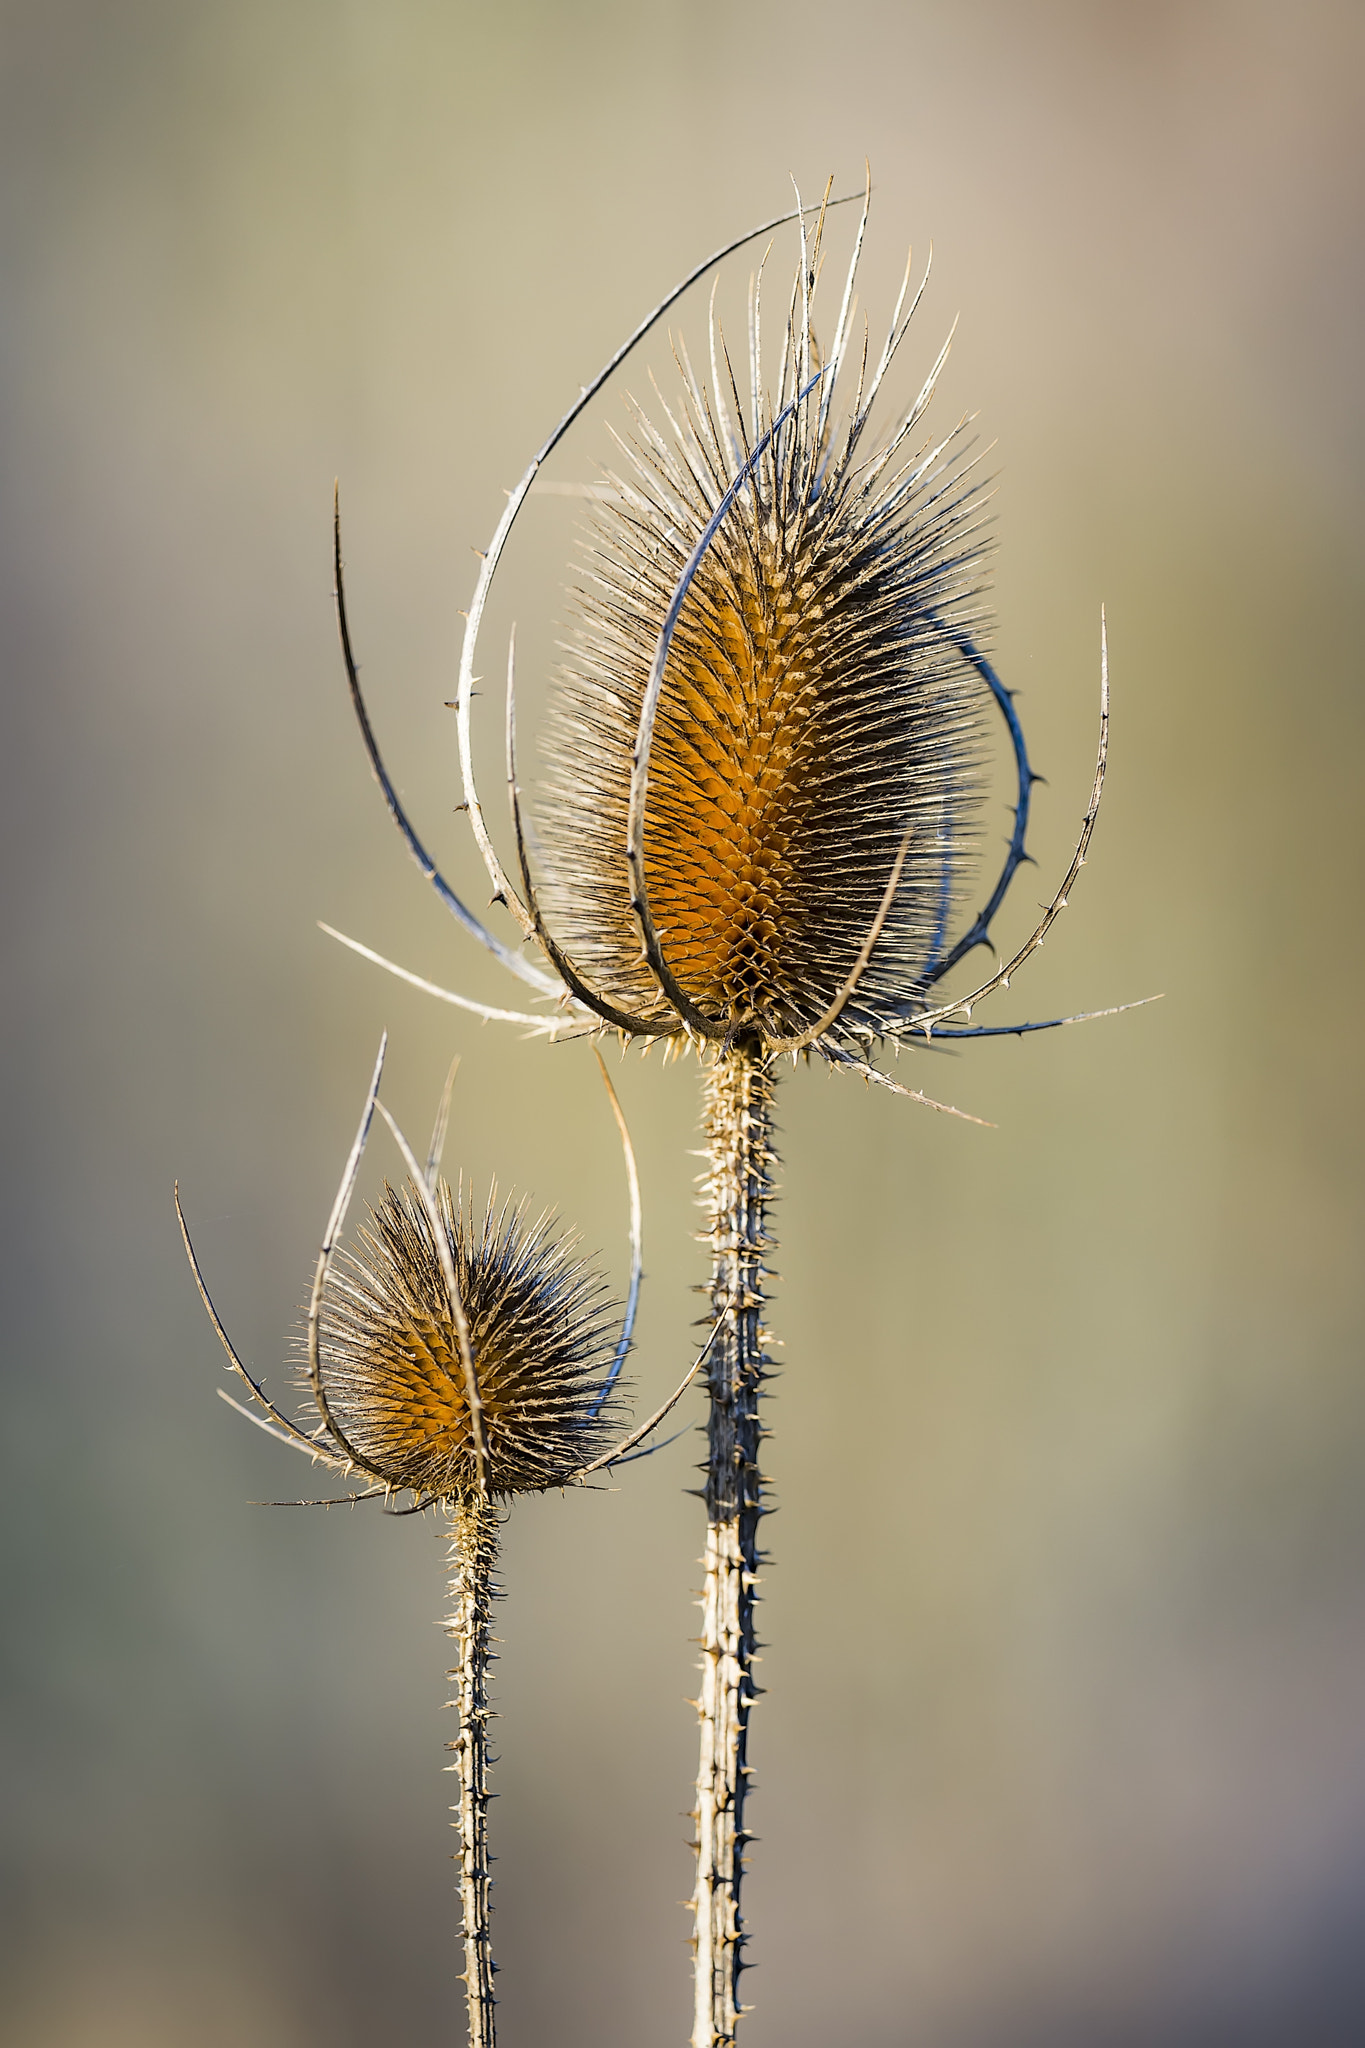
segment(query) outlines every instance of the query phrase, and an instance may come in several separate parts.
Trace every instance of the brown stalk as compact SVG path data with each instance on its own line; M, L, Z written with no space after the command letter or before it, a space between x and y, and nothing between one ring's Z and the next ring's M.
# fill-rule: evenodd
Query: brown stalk
M720 1057L706 1072L705 1121L712 1305L719 1331L710 1355L705 1576L701 1602L700 1754L695 1813L697 1868L694 1909L695 2000L692 2048L730 2048L742 2008L739 1990L745 1936L741 1905L748 1779L747 1742L750 1707L756 1695L754 1612L761 1560L757 1532L764 1512L759 1401L766 1365L763 1322L767 1205L771 1190L773 1078L760 1048L745 1044Z
M498 1544L498 1514L487 1497L472 1496L453 1502L449 1507L451 1607L445 1630L457 1647L457 1661L449 1674L455 1691L448 1704L458 1712L458 1734L446 1746L454 1761L447 1767L458 1779L458 1798L452 1805L460 1845L458 1854L469 2048L495 2048L494 1968L490 1931L490 1863L488 1841L488 1667L491 1656L491 1606L497 1590L494 1581Z

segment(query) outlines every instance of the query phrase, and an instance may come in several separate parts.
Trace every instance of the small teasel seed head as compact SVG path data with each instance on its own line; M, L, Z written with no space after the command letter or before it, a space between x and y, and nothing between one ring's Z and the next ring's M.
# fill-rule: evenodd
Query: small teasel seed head
M612 1444L620 1408L607 1392L618 1333L616 1311L599 1272L576 1256L574 1239L558 1233L549 1214L530 1222L525 1204L491 1198L481 1218L441 1180L434 1191L466 1317L482 1413L489 1493L498 1498L563 1485ZM459 1337L428 1211L410 1182L397 1189L387 1184L354 1248L337 1253L324 1302L319 1357L322 1391L339 1439L391 1487L456 1502L479 1492L476 1448Z
M797 284L775 400L764 395L754 348L746 402L713 331L711 386L699 385L681 351L682 393L660 428L639 409L621 473L591 511L573 637L554 689L540 830L547 871L542 897L567 952L611 1004L664 1027L670 1003L643 957L625 857L633 752L658 637L689 560L729 489L752 463L696 569L669 649L654 727L644 819L644 872L650 910L671 974L696 1008L729 1032L772 1042L807 1030L837 996L873 924L901 848L904 864L882 931L834 1032L864 1041L898 1016L939 953L960 895L982 789L984 688L962 640L982 646L983 506L958 428L937 448L908 440L931 388L879 448L864 445L867 392L842 318L825 378L810 383L821 362ZM840 369L858 392L842 416L832 391ZM778 424L759 460L752 453Z

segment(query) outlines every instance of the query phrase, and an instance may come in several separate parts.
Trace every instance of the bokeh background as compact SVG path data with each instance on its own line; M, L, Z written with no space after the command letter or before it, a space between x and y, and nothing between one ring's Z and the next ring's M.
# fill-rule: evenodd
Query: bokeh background
M999 652L1042 768L1035 851L1001 928L1020 935L1074 837L1093 758L1100 601L1108 604L1115 694L1112 777L1090 864L1055 935L995 1015L1043 1015L1165 991L1162 1004L1099 1025L917 1061L912 1077L997 1124L984 1132L811 1070L783 1083L779 1387L752 1876L749 2047L1331 2048L1365 2039L1365 1369L1361 1354L1361 377L1364 13L1326 0L1011 0L468 5L468 0L9 0L0 10L0 518L5 906L3 2031L20 2048L287 2048L463 2038L442 1745L441 1553L430 1522L250 1506L309 1489L307 1470L216 1401L222 1362L192 1291L170 1209L177 1174L229 1327L276 1387L381 1024L392 1029L390 1101L420 1132L453 1050L465 1055L450 1156L558 1204L624 1273L620 1159L589 1056L485 1030L362 965L316 931L321 916L447 984L506 1001L496 970L447 922L384 818L349 719L330 616L329 494L342 477L353 619L383 745L452 876L482 902L457 803L449 697L474 560L533 447L629 327L699 256L803 190L877 180L863 302L885 318L908 241L936 247L934 280L899 376L907 394L961 312L938 419L977 409L997 481ZM526 1503L508 1529L496 1828L505 2046L677 2042L686 2032L696 1506L691 1435L600 1494ZM627 1062L620 1082L644 1160L650 1275L636 1365L642 1402L662 1397L690 1343L696 1069ZM527 508L489 645L518 616L528 717L552 650L575 507L548 497ZM562 480L592 476L621 387L558 460ZM747 261L722 290L736 326Z

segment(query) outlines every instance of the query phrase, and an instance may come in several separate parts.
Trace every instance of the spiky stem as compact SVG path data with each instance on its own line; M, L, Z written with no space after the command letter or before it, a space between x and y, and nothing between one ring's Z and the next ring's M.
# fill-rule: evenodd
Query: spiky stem
M696 1813L697 1882L694 1897L695 2006L692 2048L730 2048L741 2009L738 1987L744 1938L740 1904L745 1845L744 1808L748 1781L747 1740L755 1650L754 1614L759 1562L758 1527L762 1512L759 1401L766 1363L764 1351L765 1212L771 1189L772 1077L757 1050L739 1047L717 1061L706 1074L705 1118L712 1305L722 1326L711 1351L709 1449L705 1494L708 1516L701 1645L700 1750Z
M495 2048L494 1968L490 1932L490 1885L487 1825L488 1787L488 1667L491 1657L491 1614L498 1543L498 1514L490 1502L477 1496L453 1506L450 1513L450 1613L445 1629L458 1647L458 1662L449 1674L455 1689L450 1702L460 1716L458 1736L446 1746L455 1760L447 1767L458 1776L459 1799L452 1809L460 1839L459 1857L469 2048Z

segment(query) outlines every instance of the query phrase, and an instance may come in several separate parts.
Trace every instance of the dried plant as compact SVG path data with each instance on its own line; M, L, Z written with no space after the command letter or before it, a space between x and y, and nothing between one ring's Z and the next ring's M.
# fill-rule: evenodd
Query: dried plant
M801 253L769 389L763 348L762 267L751 282L744 390L711 306L708 384L678 343L678 400L634 413L620 468L595 487L572 648L554 684L535 863L523 818L516 757L514 641L507 666L507 773L518 887L496 853L474 778L471 717L478 633L508 536L544 462L605 381L686 290L775 220L708 258L641 324L561 422L513 492L485 557L469 609L456 702L465 806L494 891L540 959L498 939L451 891L409 821L381 759L358 682L345 606L338 517L335 559L340 630L352 697L376 778L409 849L460 923L554 1010L501 1011L427 982L349 938L342 943L446 1001L551 1038L605 1032L702 1056L713 1314L700 1712L693 2048L731 2043L739 2017L747 1748L763 1491L760 1454L774 1083L782 1058L820 1057L938 1110L964 1115L883 1073L875 1051L1052 1028L1079 1017L979 1026L972 1015L1043 942L1085 860L1103 787L1108 731L1107 657L1101 628L1100 734L1093 786L1069 869L1028 939L966 996L944 997L945 977L982 946L1023 859L1034 775L1012 700L985 653L983 498L962 421L939 440L916 439L948 351L946 341L908 408L876 439L871 415L925 290L906 278L881 350L856 323L855 283L868 215L869 184L827 349L816 341L815 302L829 194L811 222L797 201ZM983 786L986 718L993 709L1004 722L1018 795L1004 864L974 917L960 917Z
M424 1169L378 1096L387 1041L381 1045L359 1127L321 1247L305 1319L304 1364L320 1420L308 1431L272 1402L233 1348L207 1290L176 1191L176 1209L196 1284L230 1363L250 1391L254 1408L222 1396L270 1435L338 1473L373 1482L346 1502L413 1496L405 1514L440 1505L448 1517L451 1604L446 1627L458 1650L452 1678L459 1733L448 1746L454 1760L469 2039L474 2048L493 2048L495 1996L489 1918L488 1785L488 1670L501 1504L517 1495L576 1483L632 1457L700 1370L700 1358L670 1400L640 1428L618 1441L620 1372L631 1341L641 1273L640 1204L634 1157L619 1104L603 1071L622 1141L631 1196L632 1285L621 1325L601 1279L546 1214L531 1222L525 1205L491 1195L481 1217L439 1177L453 1066ZM386 1186L353 1250L339 1242L376 1106L390 1127L409 1175L402 1189Z

